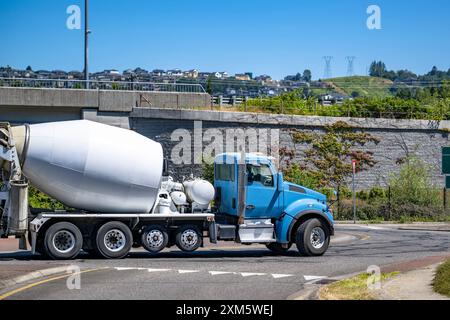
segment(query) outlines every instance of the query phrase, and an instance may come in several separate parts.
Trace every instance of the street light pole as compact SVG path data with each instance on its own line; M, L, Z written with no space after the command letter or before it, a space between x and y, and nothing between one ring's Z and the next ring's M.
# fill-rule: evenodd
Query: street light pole
M88 59L88 39L90 31L89 29L88 18L88 9L89 3L88 5L88 0L85 0L85 27L84 56L84 76L86 83L86 89L89 89L89 78Z

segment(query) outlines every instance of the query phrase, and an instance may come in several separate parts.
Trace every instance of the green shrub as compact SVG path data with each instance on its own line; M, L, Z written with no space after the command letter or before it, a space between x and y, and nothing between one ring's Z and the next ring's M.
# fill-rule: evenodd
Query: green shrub
M29 189L29 204L31 208L39 209L58 210L68 210L71 209L67 207L58 201L48 196L32 186L30 186Z
M202 165L202 178L208 181L212 184L214 184L214 163L210 161L206 162L205 161Z
M320 186L320 182L316 175L312 172L308 170L305 170L297 164L293 164L284 170L283 175L284 173L284 179L289 182L303 186L307 188L313 189L317 190Z
M440 204L440 191L435 187L431 181L431 169L421 160L415 157L409 157L402 167L398 175L391 175L389 182L391 189L391 199L394 207L402 207L406 205L412 209L416 207L438 207ZM412 212L419 212L416 209Z

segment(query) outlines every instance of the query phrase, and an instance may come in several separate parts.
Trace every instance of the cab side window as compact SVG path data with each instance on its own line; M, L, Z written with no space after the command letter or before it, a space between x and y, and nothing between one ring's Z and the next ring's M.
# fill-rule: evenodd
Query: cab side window
M215 178L216 180L225 181L233 181L235 180L235 176L234 165L223 164L219 164L215 166Z
M259 183L267 187L273 187L274 185L274 179L271 171L269 166L267 165L247 165L247 170L248 180L249 184L254 183Z

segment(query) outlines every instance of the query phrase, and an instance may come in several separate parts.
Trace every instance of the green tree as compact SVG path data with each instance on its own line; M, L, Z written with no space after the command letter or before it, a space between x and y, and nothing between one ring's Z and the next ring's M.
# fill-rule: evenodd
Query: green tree
M374 77L384 77L387 71L385 63L381 61L373 61L370 67L369 74Z
M311 172L311 176L318 181L318 186L336 188L345 184L346 179L352 175L352 167L351 160L357 160L357 172L366 170L376 164L372 153L361 151L358 147L362 147L369 143L379 143L378 139L370 134L356 129L341 120L334 124L325 127L326 131L325 134L307 133L300 131L294 131L293 136L294 142L306 144L311 147L305 151L305 160L299 166Z
M312 78L312 74L311 70L307 69L305 71L304 69L303 76L303 80L307 82L311 82Z
M207 80L206 91L207 93L211 95L213 94L212 81L212 76L209 76Z

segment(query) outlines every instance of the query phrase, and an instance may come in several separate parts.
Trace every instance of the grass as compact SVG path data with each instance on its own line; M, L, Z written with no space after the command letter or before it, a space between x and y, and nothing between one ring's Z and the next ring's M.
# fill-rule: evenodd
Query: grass
M360 96L372 98L372 97L383 98L387 97L392 96L390 89L393 83L392 81L386 79L374 77L364 76L355 76L351 77L346 77L326 79L323 81L329 84L338 92L343 94L352 95L353 92L357 92Z
M333 283L320 289L319 296L321 300L376 300L377 298L376 294L371 290L368 287L367 283L371 274L364 273L349 279L347 279ZM385 281L394 276L398 274L398 272L395 272L387 274L381 274L381 281Z
M435 277L433 285L434 289L434 291L440 294L450 297L450 259L438 267Z

